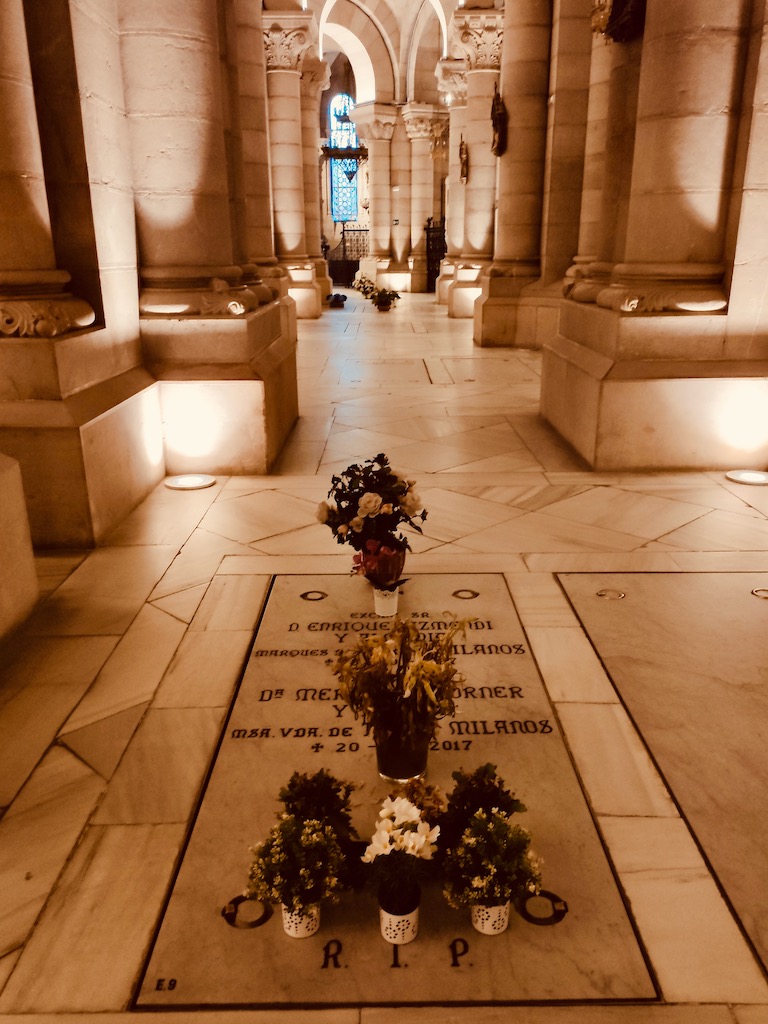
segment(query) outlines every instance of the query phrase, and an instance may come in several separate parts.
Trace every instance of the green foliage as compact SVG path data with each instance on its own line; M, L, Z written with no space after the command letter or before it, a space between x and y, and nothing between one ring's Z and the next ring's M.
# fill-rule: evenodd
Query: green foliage
M343 872L344 856L333 828L316 819L300 820L292 815L284 815L272 828L263 842L252 848L253 857L245 896L266 902L284 904L296 913L304 911L310 906L324 901L337 902L343 887Z
M527 829L511 823L507 815L498 810L489 811L478 810L472 817L458 844L448 852L443 863L443 893L449 904L456 908L475 904L498 905L517 900L539 891L541 879L540 863L530 848L531 836Z
M446 851L457 845L476 812L481 810L487 813L498 811L507 816L527 810L525 805L512 794L498 774L494 764L486 763L470 773L459 769L453 772L454 788L448 796L446 811L439 818L441 830L441 850Z

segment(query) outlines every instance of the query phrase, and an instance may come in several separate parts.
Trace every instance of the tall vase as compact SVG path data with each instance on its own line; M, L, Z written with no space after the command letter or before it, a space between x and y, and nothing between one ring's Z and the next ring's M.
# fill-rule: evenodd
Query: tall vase
M386 889L379 888L379 912L381 935L389 942L395 945L407 944L415 939L418 933L419 919L420 887L414 882Z
M373 734L376 748L377 766L380 777L390 782L403 783L423 777L426 773L429 747L431 737L429 733L423 732L417 734L412 738L403 736L397 733L384 736Z

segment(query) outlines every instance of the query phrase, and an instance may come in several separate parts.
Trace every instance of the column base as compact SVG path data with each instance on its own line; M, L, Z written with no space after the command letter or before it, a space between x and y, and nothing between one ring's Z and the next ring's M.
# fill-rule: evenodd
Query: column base
M244 318L192 319L144 318L141 323L142 342L146 363L159 382L161 405L165 430L165 464L167 473L200 472L226 474L264 474L270 472L298 416L298 398L295 332L286 331L285 307L294 305L291 298L262 308Z
M314 263L310 262L293 263L281 262L281 266L285 271L288 277L288 294L296 304L296 314L299 319L317 319L322 315L323 301L330 290L324 292L316 280L315 267Z
M0 449L20 463L32 541L36 547L89 547L103 540L148 494L164 475L161 414L156 383L144 370L136 368L63 398L48 397L0 400Z
M0 638L8 636L27 618L37 601L39 592L27 512L19 466L15 460L0 454L0 492L4 496L0 506L0 534L3 538L3 572L0 578Z
M447 290L448 317L453 318L474 318L474 301L482 295L481 275L488 264L478 262L474 263L458 262L455 267L454 279Z
M440 273L437 279L435 292L437 305L448 305L449 289L455 280L455 276L456 264L454 258L447 258L441 262Z
M473 340L478 347L511 347L540 349L557 335L559 314L562 297L561 283L547 287L541 286L535 278L497 273L492 265L488 275L481 277L482 295L474 304L474 321Z
M615 311L563 301L559 336L544 346L541 395L541 414L595 470L714 469L762 467L768 464L768 430L763 412L768 405L768 385L764 362L721 359L726 317L714 315L625 317Z

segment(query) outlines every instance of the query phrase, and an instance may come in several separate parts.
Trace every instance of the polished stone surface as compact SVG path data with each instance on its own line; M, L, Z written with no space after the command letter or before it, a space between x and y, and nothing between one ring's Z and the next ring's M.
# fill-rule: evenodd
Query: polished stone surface
M378 778L373 744L339 698L328 661L360 635L387 624L373 614L372 589L364 579L333 576L281 576L276 579L149 965L137 1006L211 1005L372 1004L386 1002L391 992L393 951L379 934L377 906L372 893L346 895L340 907L323 907L320 931L305 943L285 938L277 915L258 929L233 928L222 919L221 909L242 891L247 879L248 848L265 835L279 807L275 796L294 770L312 773L322 766L355 784L353 824L363 840L371 834L387 785ZM536 927L515 914L508 932L490 939L473 934L467 914L447 908L436 885L424 886L418 941L400 952L399 965L408 967L408 992L399 996L400 1002L468 1003L489 1001L651 999L657 996L612 875L504 581L501 575L418 575L403 585L397 614L415 620L424 631L439 630L454 618L472 617L465 635L456 639L457 664L464 677L454 719L443 721L429 758L428 780L448 792L454 768L472 769L490 760L528 809L520 821L532 830L534 848L544 862L544 887L568 904L568 914L554 927ZM327 961L328 943L339 947L340 961ZM172 989L158 982L173 977ZM148 792L141 805L153 806ZM106 820L103 805L96 820Z
M211 730L186 722L187 754L172 734L183 720L162 710L224 709L231 697L273 575L331 574L349 586L350 553L314 520L314 506L327 494L331 471L347 464L326 454L326 444L355 430L367 431L360 459L385 449L394 435L412 464L397 460L436 501L424 536L413 535L407 575L503 573L588 802L599 800L606 813L595 814L601 839L660 994L654 1004L501 1006L279 1010L284 1024L377 1024L383 1017L497 1024L768 1024L768 985L708 859L694 852L660 792L679 798L651 761L638 759L638 738L610 674L577 616L557 574L628 574L675 594L676 579L708 583L720 574L768 573L768 551L763 548L768 489L731 483L722 472L592 473L537 415L540 352L474 348L470 321L448 320L431 296L406 295L386 320L351 293L343 319L329 317L299 324L301 419L271 476L220 477L207 492L174 492L160 485L97 550L35 553L43 603L0 660L0 924L7 953L0 953L0 1024L118 1024L132 1002L193 810L187 822L92 825L89 820L115 783L111 806L136 816L188 807L216 748ZM385 347L388 359L412 359L417 349L429 370L428 384L336 384L343 360L379 360ZM268 495L256 521L267 528L257 540L233 540L199 525L215 505L246 495ZM195 1024L276 1024L274 1010L187 1010L169 1013ZM765 662L764 629L753 629L738 652L753 673ZM737 818L731 805L729 840L741 844L755 829L752 808ZM732 868L744 886L762 895L765 879L734 858ZM752 766L739 756L727 765L728 778L751 786ZM687 728L693 753L705 754L694 707ZM679 601L664 599L661 626L674 632ZM618 770L602 773L590 746L596 727L598 747ZM164 736L139 728L149 711L169 727ZM243 502L244 536L254 527L253 502ZM465 439L478 430L488 442L486 456ZM679 655L671 668L676 683L688 670ZM141 1012L153 1024L169 1018L168 1010ZM632 514L633 497L664 500L642 503L643 516ZM734 718L737 728L748 737L755 723ZM146 795L148 770L161 794ZM244 590L232 589L233 578L245 577ZM600 513L602 499L618 518ZM286 522L274 514L285 500ZM691 505L706 511L690 521ZM413 466L445 465L434 473ZM186 773L184 756L200 775Z
M630 714L661 771L764 963L768 965L768 902L764 887L754 885L754 879L768 877L768 677L765 660L754 661L754 639L765 638L768 613L768 573L636 576L623 574L563 576L562 582ZM596 596L603 591L625 595L622 599L606 600ZM599 750L583 730L584 745ZM609 764L597 754L602 770Z

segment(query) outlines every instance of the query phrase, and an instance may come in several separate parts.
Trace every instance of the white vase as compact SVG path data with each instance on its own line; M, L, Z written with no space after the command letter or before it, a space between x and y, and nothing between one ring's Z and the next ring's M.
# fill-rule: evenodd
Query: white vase
M384 617L392 617L397 615L399 591L395 589L391 591L381 590L374 586L374 609L377 616Z
M400 915L393 914L379 907L381 934L390 944L401 945L406 944L414 940L418 934L419 910L418 906L408 914Z
M471 923L476 930L484 934L496 935L505 931L508 926L510 905L508 901L506 904L492 906L481 904L475 904L471 906Z
M307 907L302 911L293 911L283 904L282 913L283 927L287 935L297 939L311 936L320 928L320 906L317 904Z

